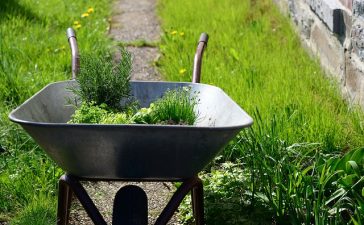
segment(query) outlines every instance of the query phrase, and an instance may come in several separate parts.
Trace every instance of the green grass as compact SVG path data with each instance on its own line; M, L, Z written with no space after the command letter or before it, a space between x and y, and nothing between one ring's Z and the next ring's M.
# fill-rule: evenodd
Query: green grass
M246 187L239 192L242 200L236 207L245 207L247 203L255 209L259 204L272 212L265 215L278 223L335 224L362 219L363 201L362 192L364 171L362 161L354 161L360 167L350 184L338 183L329 178L335 177L339 180L344 180L350 177L342 168L338 169L328 162L341 158L351 168L351 161L341 155L363 145L363 112L356 106L349 106L342 98L336 82L325 75L316 61L309 57L305 50L301 47L299 39L291 27L289 19L282 16L271 1L242 1L234 0L224 1L204 0L196 1L188 0L179 2L159 0L159 10L164 34L160 48L162 56L158 63L160 69L168 80L183 81L191 81L193 57L200 32L208 32L210 38L203 62L202 75L202 82L215 85L221 88L249 113L255 121L253 127L232 142L225 150L220 161L231 160L242 160L245 177L249 177ZM208 224L215 224L226 210L221 210L220 213L208 214ZM335 198L335 194L343 192L342 198ZM308 197L313 199L312 203L304 202ZM207 205L212 202L206 196ZM350 203L343 203L342 199L347 199ZM224 202L219 207L225 207ZM226 184L229 189L231 184Z
M304 49L300 47L300 41L291 28L288 19L282 17L269 1L224 1L218 2L206 0L200 1L186 1L180 4L161 1L159 9L165 33L163 39L161 69L169 80L190 81L192 72L192 62L199 34L204 31L210 35L210 39L203 63L202 74L202 82L218 86L226 92L251 115L257 108L265 122L275 117L282 122L282 126L278 128L279 136L290 143L301 142L322 142L332 150L343 147L361 146L364 142L361 137L363 130L360 120L362 115L347 106L340 96L336 86L333 81L326 79L318 64L307 55ZM172 35L174 30L184 32L184 36ZM179 69L187 69L186 73L180 74Z
M334 81L326 79L317 62L313 61L300 46L300 41L291 29L288 18L283 18L269 0L247 1L231 0L227 1L205 0L166 1L159 0L159 11L165 32L160 47L162 57L158 64L168 80L187 81L191 79L193 57L200 32L207 32L211 38L203 61L202 82L219 86L248 112L256 122L251 130L244 132L232 142L203 176L206 189L207 224L220 224L259 223L256 218L266 221L275 221L279 223L332 224L342 224L345 220L357 225L363 223L364 208L363 191L363 162L355 156L363 154L361 149L353 150L363 145L363 113L354 107L349 107L341 97ZM111 1L101 0L90 3L84 1L38 0L1 0L0 6L0 145L5 151L0 153L0 222L9 221L13 224L54 224L57 179L63 173L44 153L20 127L8 121L7 114L14 108L50 82L71 78L70 54L65 34L66 28L78 24L77 35L81 52L91 52L97 55L104 51L111 42L106 38ZM80 15L92 6L95 11L83 19ZM141 41L128 45L143 46L155 45ZM219 163L226 160L233 161L232 165Z
M74 26L74 21L79 21L81 27L76 30L81 53L90 52L97 54L109 46L111 42L106 38L111 0L102 0L91 2L82 1L44 0L37 1L25 0L1 0L0 5L0 123L0 145L6 151L0 153L0 221L9 221L13 224L54 224L57 180L62 172L20 127L10 122L7 117L9 111L24 101L47 84L53 81L71 79L71 65L70 52L65 32L68 27ZM90 6L95 10L87 17L81 18L82 13L86 12Z

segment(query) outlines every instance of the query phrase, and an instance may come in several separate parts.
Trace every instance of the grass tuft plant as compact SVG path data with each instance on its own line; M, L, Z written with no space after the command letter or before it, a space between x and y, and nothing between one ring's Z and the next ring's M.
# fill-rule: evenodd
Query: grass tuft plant
M152 103L149 108L145 108L136 113L133 118L136 123L160 124L164 124L175 125L177 124L182 125L193 125L196 121L198 117L198 113L194 110L199 101L197 93L191 93L191 87L184 87L171 90L167 90L164 94L163 97Z
M160 123L173 124L186 124L190 125L194 124L199 114L195 112L195 107L198 103L199 99L195 96L191 97L190 93L192 88L188 87L184 87L182 88L178 88L173 90L169 90L165 92L163 97L155 102L154 115Z

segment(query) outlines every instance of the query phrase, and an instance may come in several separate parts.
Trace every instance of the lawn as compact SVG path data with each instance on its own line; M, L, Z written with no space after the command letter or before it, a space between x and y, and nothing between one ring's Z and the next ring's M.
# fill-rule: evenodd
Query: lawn
M316 60L309 57L293 30L289 19L282 16L270 0L254 1L246 1L232 0L226 1L204 0L169 1L161 0L159 6L159 14L161 18L164 34L160 48L162 53L159 67L168 80L191 81L193 55L200 32L206 32L211 36L203 63L202 82L220 87L254 118L255 123L251 129L241 133L226 149L206 173L202 175L205 179L207 220L211 224L269 223L273 221L280 224L326 224L361 223L363 218L364 190L363 151L359 148L364 145L362 121L364 113L356 106L349 106L342 98L336 82L324 74ZM186 221L190 217L186 214Z

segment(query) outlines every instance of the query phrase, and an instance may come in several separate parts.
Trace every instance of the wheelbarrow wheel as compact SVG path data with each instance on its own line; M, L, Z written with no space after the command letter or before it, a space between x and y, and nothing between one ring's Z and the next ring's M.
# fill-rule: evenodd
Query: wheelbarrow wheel
M147 196L143 189L137 186L133 185L128 185L121 188L117 193L114 200L112 224L115 225L148 225L148 209Z

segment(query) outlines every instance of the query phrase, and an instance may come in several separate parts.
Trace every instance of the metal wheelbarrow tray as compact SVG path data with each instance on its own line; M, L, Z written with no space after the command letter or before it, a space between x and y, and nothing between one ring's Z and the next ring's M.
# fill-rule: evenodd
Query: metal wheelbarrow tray
M131 81L131 94L137 99L142 107L148 107L150 103L162 96L166 90L184 86L192 87L192 92L199 92L198 97L200 101L196 109L200 116L196 124L192 126L180 125L155 125L133 124L108 125L94 124L66 124L74 111L74 107L69 105L69 100L76 97L68 88L77 84L71 80L49 84L9 114L10 120L20 124L61 168L72 175L87 179L154 180L181 180L197 175L236 134L243 128L252 125L252 118L245 112L219 88L209 85L196 83L166 82L153 82Z

